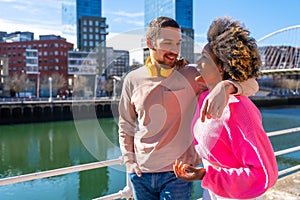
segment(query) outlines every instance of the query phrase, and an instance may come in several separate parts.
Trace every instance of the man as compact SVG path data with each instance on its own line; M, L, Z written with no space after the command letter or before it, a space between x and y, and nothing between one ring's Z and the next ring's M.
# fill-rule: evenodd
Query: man
M178 59L180 52L182 37L180 27L176 21L167 17L158 17L151 22L148 28L146 35L147 45L150 50L150 57L146 60L146 65L135 70L129 73L125 78L119 105L119 142L125 164L130 177L134 192L134 199L142 200L161 199L191 199L192 183L183 180L177 179L173 171L173 166L174 160L178 159L193 166L198 166L201 162L197 156L194 147L190 127L196 104L198 94L206 89L204 85L201 85L195 81L195 77L200 76L195 67L189 66L184 66L184 62ZM205 106L201 112L209 118L214 117L218 117L223 110L228 100L229 94L243 91L242 95L254 94L257 90L257 83L253 78L247 82L239 84L228 81L220 82L218 89L212 91L210 96L207 97Z

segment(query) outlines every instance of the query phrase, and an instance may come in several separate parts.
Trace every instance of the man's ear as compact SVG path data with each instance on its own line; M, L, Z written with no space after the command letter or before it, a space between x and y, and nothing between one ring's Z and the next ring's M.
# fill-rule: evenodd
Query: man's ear
M145 41L147 41L147 45L149 49L154 50L155 50L154 43L150 38L146 38L148 39Z

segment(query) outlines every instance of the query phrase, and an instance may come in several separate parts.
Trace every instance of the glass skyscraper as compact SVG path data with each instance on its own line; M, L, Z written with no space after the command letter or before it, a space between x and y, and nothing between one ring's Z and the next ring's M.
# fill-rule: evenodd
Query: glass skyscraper
M62 15L63 33L66 38L70 38L71 40L78 49L88 51L98 46L101 42L105 41L107 33L106 30L107 27L106 22L106 18L102 18L102 4L101 0L62 0Z
M62 30L63 38L64 36L67 40L69 42L73 44L74 44L74 48L77 48L77 37L76 33L77 33L76 27L77 29L76 18L76 0L62 0Z
M194 29L193 28L193 0L145 0L144 9L145 14L144 21L145 27L148 27L149 23L155 18L159 16L166 16L170 17L174 19L179 23L181 27Z
M77 12L77 20L78 20L83 16L101 17L102 17L102 7L101 5L102 1L100 0L76 0L76 4L77 4L76 8Z
M147 29L150 22L155 18L161 16L165 16L170 17L176 20L180 26L183 36L183 41L181 49L181 55L186 58L189 62L194 63L194 40L193 17L193 0L144 0L144 24Z
M106 55L105 51L106 47L106 38L108 25L106 23L106 18L102 17L102 0L62 0L62 12L63 36L66 37L69 42L73 43L75 48L80 51L85 52L97 52L97 58L99 73L101 76L103 69L106 65Z

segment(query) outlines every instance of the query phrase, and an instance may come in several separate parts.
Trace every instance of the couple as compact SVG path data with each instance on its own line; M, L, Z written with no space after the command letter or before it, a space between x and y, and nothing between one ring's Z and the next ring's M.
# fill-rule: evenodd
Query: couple
M203 188L207 189L207 199L216 199L220 197L240 199L253 198L259 196L275 183L277 176L277 167L272 147L263 129L259 111L246 96L254 94L258 89L256 78L261 64L257 47L254 40L249 37L249 32L238 22L228 18L216 19L212 24L208 32L208 43L204 48L197 68L187 65L183 59L178 59L180 51L182 39L180 27L176 21L167 17L158 17L151 22L146 33L147 45L150 50L150 57L146 60L146 65L131 72L125 77L119 107L119 141L124 163L130 176L134 192L134 199L144 200L159 199L190 199L192 191L192 181L203 179L202 184ZM203 158L204 168L197 168Z

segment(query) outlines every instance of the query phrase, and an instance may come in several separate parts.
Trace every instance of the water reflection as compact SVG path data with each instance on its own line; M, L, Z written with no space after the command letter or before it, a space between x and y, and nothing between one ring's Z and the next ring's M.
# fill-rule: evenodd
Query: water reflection
M99 120L88 120L33 124L20 125L0 126L0 176L1 178L71 166L81 164L118 158L121 154L118 145L117 123L112 119L101 119ZM20 199L41 200L51 200L55 199L62 200L88 200L108 194L117 192L125 186L126 180L123 166L119 165L117 166L84 171L70 174L10 185L0 187L0 199L11 200ZM294 106L292 107L268 108L260 109L262 113L264 127L268 132L287 128L300 127L300 106ZM284 136L276 136L271 138L272 145L276 151L299 145L300 141L299 132ZM280 170L296 164L300 164L300 152L295 152L277 158ZM193 199L201 198L201 182L194 183Z
M92 120L81 121L80 126L74 124L72 121L66 122L5 126L1 126L0 141L0 153L1 157L0 174L0 178L42 171L99 161L99 159L103 160L115 158L120 155L118 148L117 127L116 123L111 119L107 119L97 122L107 135L99 135L95 127L91 125L96 123ZM110 179L115 179L122 185L113 189L115 192L123 188L125 184L125 175L118 178L111 174L111 168L103 168L99 169L91 170L56 177L37 180L0 187L0 199L73 199L90 199L101 196L112 190L109 183ZM77 129L85 130L85 135L78 134ZM98 153L97 158L89 152ZM115 170L125 170L120 168Z
M262 113L264 127L267 132L298 127L300 127L300 106L282 106L280 107L276 107L260 109ZM274 136L270 138L272 144L275 151L277 151L298 146L300 142L299 132L295 132L287 135ZM300 150L295 152L279 156L276 157L278 165L279 170L282 170L300 164Z

